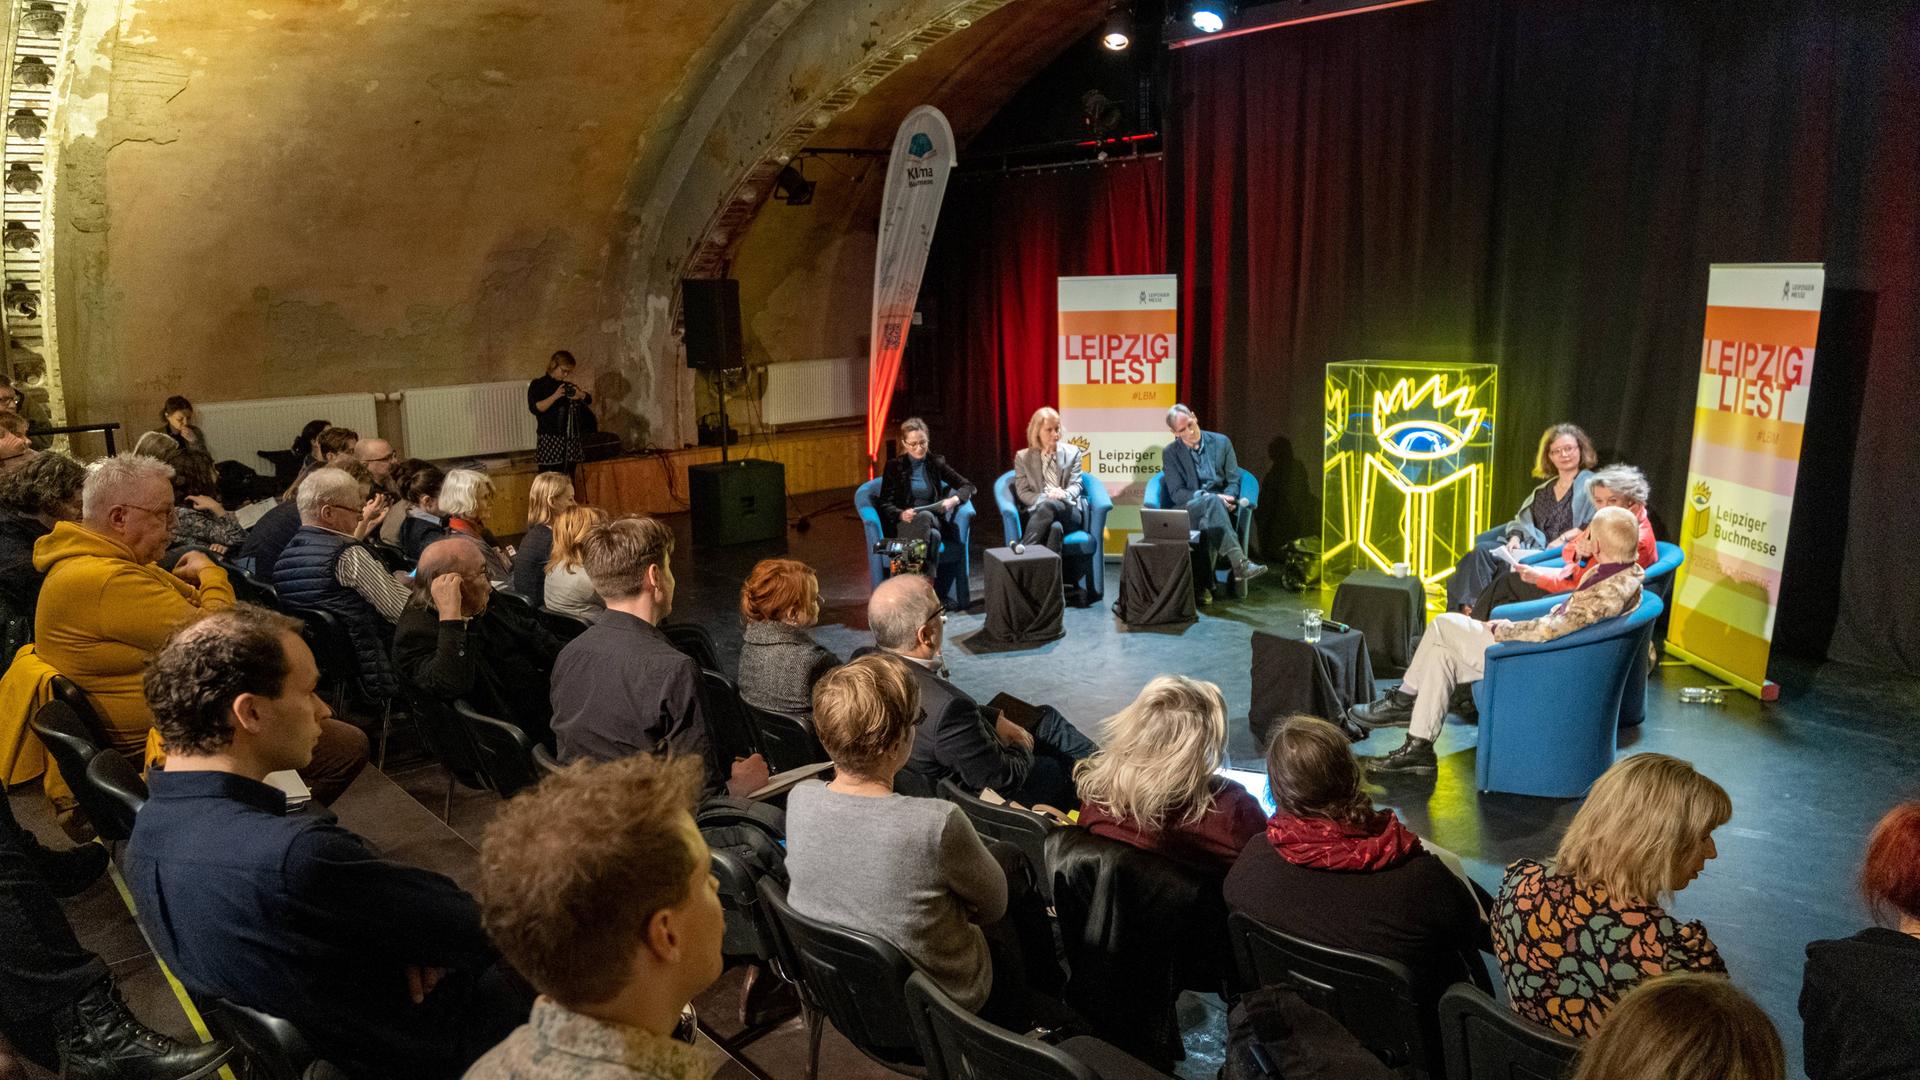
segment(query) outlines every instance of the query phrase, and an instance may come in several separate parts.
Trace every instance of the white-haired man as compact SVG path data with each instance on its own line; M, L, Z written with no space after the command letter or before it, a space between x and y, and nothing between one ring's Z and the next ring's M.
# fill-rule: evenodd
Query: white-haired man
M399 690L390 654L391 626L399 620L411 594L353 533L361 522L368 487L340 468L318 468L302 481L295 496L302 524L275 562L272 579L283 603L292 608L325 611L339 619L353 640L364 690L375 699L391 699Z
M1245 582L1267 571L1265 566L1250 561L1241 545L1234 520L1246 500L1241 497L1241 472L1231 440L1216 432L1203 431L1192 408L1177 403L1166 413L1166 423L1176 439L1163 449L1162 502L1166 507L1187 509L1191 528L1203 534L1207 582L1196 582L1198 598L1205 604L1210 598L1215 558L1226 558L1234 581Z
M1433 746L1441 730L1454 688L1480 680L1488 647L1503 641L1539 642L1553 640L1603 620L1632 611L1638 605L1643 574L1635 559L1638 529L1633 513L1617 506L1598 510L1589 527L1598 554L1571 595L1548 615L1516 623L1498 619L1483 623L1458 612L1441 613L1428 627L1399 687L1370 703L1349 709L1348 719L1365 730L1408 725L1410 733L1403 745L1386 756L1367 760L1370 773L1433 773L1438 765Z

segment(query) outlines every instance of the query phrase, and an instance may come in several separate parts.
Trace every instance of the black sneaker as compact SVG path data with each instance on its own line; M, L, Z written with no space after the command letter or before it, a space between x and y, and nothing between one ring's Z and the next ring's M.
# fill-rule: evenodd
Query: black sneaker
M1403 745L1385 756L1362 758L1369 773L1374 774L1434 774L1437 770L1437 758L1430 741L1409 735Z
M1235 581L1244 583L1249 582L1267 572L1268 568L1265 564L1260 564L1248 560L1235 569L1232 575Z
M1407 727L1411 723L1415 697L1396 686L1371 703L1356 706L1349 710L1347 716L1358 727L1368 731L1388 727Z

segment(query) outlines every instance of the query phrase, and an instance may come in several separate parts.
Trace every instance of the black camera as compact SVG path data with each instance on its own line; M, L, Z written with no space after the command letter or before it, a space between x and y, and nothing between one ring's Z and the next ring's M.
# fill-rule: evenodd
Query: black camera
M570 382L564 382L561 388L565 397L570 398L575 398L578 394L578 387L574 384Z
M886 558L889 562L889 576L923 573L927 562L927 541L895 538L881 540L873 545L872 553Z

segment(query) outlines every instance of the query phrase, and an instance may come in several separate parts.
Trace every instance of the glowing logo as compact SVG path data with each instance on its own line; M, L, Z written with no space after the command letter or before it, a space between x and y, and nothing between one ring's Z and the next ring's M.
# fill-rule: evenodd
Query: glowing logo
M1475 387L1465 380L1451 390L1442 390L1448 377L1436 374L1417 386L1412 378L1401 378L1388 393L1374 392L1374 436L1384 452L1406 460L1433 460L1451 455L1464 447L1484 418L1486 409L1471 404ZM1390 417L1424 408L1440 414L1440 418L1419 417L1388 423ZM1445 423L1448 408L1459 426Z

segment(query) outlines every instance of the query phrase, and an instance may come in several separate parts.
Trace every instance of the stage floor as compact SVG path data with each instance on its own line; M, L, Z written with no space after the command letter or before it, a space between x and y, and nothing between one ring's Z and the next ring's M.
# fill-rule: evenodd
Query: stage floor
M1738 984L1757 999L1780 1027L1794 1075L1801 1075L1797 1003L1806 941L1851 934L1868 921L1853 882L1867 831L1895 800L1920 796L1920 681L1847 665L1780 660L1774 665L1783 699L1769 707L1737 694L1722 707L1681 705L1678 688L1712 681L1688 668L1664 668L1650 684L1647 723L1623 742L1622 751L1656 750L1689 759L1731 792L1736 816L1716 834L1719 856L1671 907L1680 918L1704 920ZM1262 761L1248 729L1250 630L1281 624L1329 598L1284 593L1268 578L1256 582L1249 601L1216 603L1185 629L1126 632L1104 604L1065 612L1066 637L1033 649L991 652L968 647L984 620L980 614L953 615L947 624L947 660L956 682L984 700L999 690L1056 706L1092 736L1155 674L1174 672L1216 681L1228 700L1233 764L1258 769ZM819 572L824 608L817 638L843 655L869 641L863 616L868 584L862 533L846 492L795 497L792 511L813 514L807 531L790 530L785 542L725 549L692 550L686 515L676 515L676 618L701 621L717 636L728 667L738 658L738 586L757 559L779 554L804 560ZM1475 729L1455 721L1442 736L1437 777L1396 779L1375 791L1378 803L1395 808L1414 830L1461 855L1475 878L1492 890L1509 860L1550 855L1577 804L1571 801L1479 794L1473 788ZM138 1014L160 1029L185 1036L188 1024L111 888L103 883L70 904L69 912L84 941L107 956ZM450 831L430 814L383 815L396 835L375 837L386 851L470 882L474 869L474 848L499 802L492 794L462 790L455 796ZM1217 1001L1188 995L1181 1008L1190 1056L1180 1075L1212 1078L1219 1065L1225 1026ZM777 1078L804 1074L805 1035L795 1021L755 1045L750 1055ZM437 815L446 781L438 766L406 757L398 736L392 779ZM891 1076L832 1034L823 1052L823 1077ZM735 1030L737 971L700 998L701 1014L723 1032ZM36 790L12 795L21 820L45 833L53 829ZM1362 753L1391 750L1402 734L1391 730L1358 747ZM984 517L975 543L998 542L994 521ZM1118 564L1110 566L1109 592L1118 590ZM378 785L367 797L388 797L391 785ZM974 596L982 595L977 551ZM746 1076L731 1064L720 1076Z

